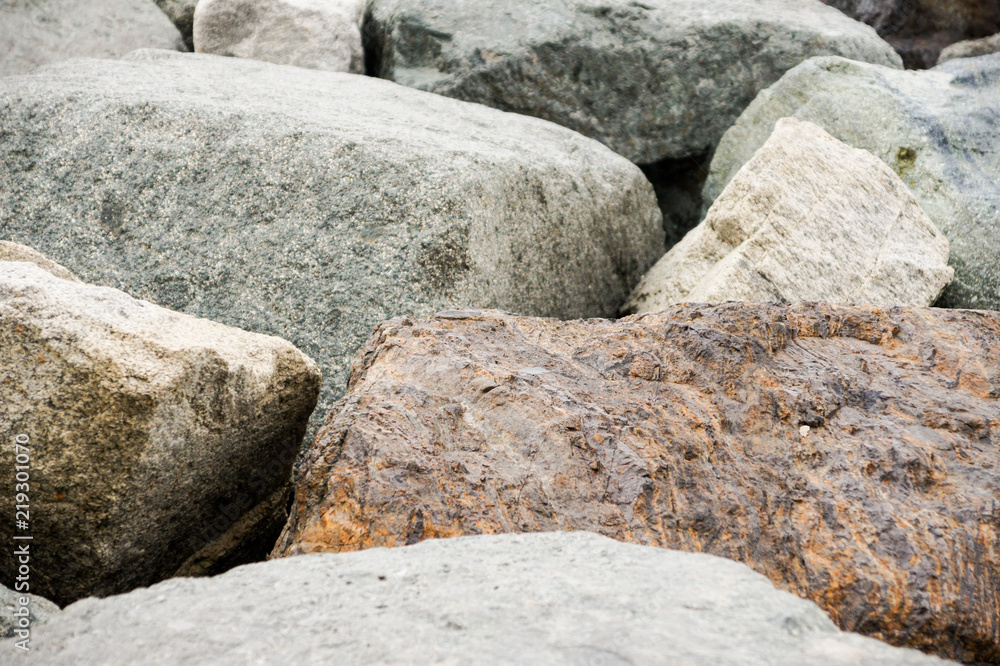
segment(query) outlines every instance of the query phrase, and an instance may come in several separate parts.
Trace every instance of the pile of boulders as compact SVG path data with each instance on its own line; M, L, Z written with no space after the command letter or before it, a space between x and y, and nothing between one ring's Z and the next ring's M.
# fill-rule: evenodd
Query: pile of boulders
M1000 50L1000 13L981 3L784 0L540 0L141 0L93 5L75 0L18 0L0 8L0 200L0 541L0 661L17 652L38 663L473 663L908 664L1000 662Z

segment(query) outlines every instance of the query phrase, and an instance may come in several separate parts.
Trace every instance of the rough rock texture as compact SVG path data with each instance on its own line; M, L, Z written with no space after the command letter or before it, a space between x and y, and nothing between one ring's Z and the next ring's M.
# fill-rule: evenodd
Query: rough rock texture
M926 213L951 242L950 261L957 274L939 304L950 307L1000 309L1000 131L1000 55L951 61L930 71L906 72L834 58L816 58L800 65L758 96L719 143L705 187L704 198L709 205L770 135L778 118L791 116L812 122L851 146L868 150L889 165L907 184Z
M1000 31L1000 3L996 0L822 0L827 4L834 6L853 18L873 26L901 55L907 68L926 68L934 66L943 47L961 40L987 36Z
M199 52L253 59L314 69L363 74L365 70L360 27L363 11L364 0L200 0L194 15L193 33L195 49Z
M962 41L947 47L942 50L938 60L938 65L956 58L962 58L975 57L992 54L1000 52L1000 33L982 39Z
M0 262L25 262L34 264L56 277L73 282L81 282L68 269L49 259L40 253L26 246L7 241L0 241Z
M59 607L47 599L24 592L17 592L0 584L0 639L18 637L14 631L19 627L19 618L14 615L15 611L20 613L22 608L27 607L29 627L32 630L42 622L48 621L51 617L59 612ZM0 643L0 661L3 654L17 649L9 644ZM29 600L26 605L21 604L21 598ZM4 557L11 557L8 550Z
M660 215L650 186L638 168L599 144L556 125L409 89L376 79L207 55L148 52L120 62L74 61L34 77L0 81L0 238L29 243L88 281L125 289L135 296L219 322L288 339L320 363L324 378L317 424L344 387L352 355L379 322L393 316L474 304L545 316L567 317L612 315L664 249Z
M193 22L195 9L199 0L153 0L174 24L180 32L183 38L188 50L194 51L193 32Z
M112 289L63 280L28 262L0 262L0 429L7 441L0 453L0 486L15 490L15 452L29 459L28 515L28 526L15 525L15 493L0 493L0 540L12 545L12 534L31 534L30 590L63 605L85 596L122 592L169 577L192 555L209 548L233 562L259 555L255 529L244 529L240 540L233 536L276 493L285 496L289 475L319 390L320 377L315 364L286 341L242 331L164 309ZM13 557L0 558L0 583L12 587L17 564ZM16 452L12 439L28 438L27 451ZM262 516L258 522L265 527L275 519Z
M792 67L813 55L836 55L899 67L899 57L868 27L848 19L815 0L718 0L709 7L695 0L484 0L474 3L457 0L374 0L371 4L366 29L371 73L425 90L553 121L599 140L636 163L651 163L667 158L683 158L708 152L756 94Z
M321 431L299 470L292 514L274 556L402 545L433 537L518 531L589 530L626 541L715 554L747 563L781 587L819 603L842 627L942 655L990 662L1000 659L1000 400L1000 313L918 309L890 309L802 304L687 306L621 320L554 321L475 311L443 313L426 321L393 320L384 324L357 356L350 390Z
M31 72L42 65L76 57L117 57L139 48L185 49L180 33L150 0L0 0L0 77Z
M838 630L815 605L774 588L765 578L736 563L713 557L624 544L586 532L461 538L427 542L404 549L375 549L359 553L307 556L250 565L213 579L173 580L111 599L80 601L35 632L33 651L23 663L74 666L97 654L107 666L149 663L150 654L162 663L246 664L250 663L427 664L642 664L820 666L859 664L930 666L946 662Z
M909 189L889 167L865 150L852 149L812 123L786 118L779 120L770 138L730 181L701 224L657 262L637 288L623 310L630 312L653 312L681 302L717 303L726 301L787 302L806 300L891 306L928 306L935 302L955 273L947 264L949 243L919 206Z

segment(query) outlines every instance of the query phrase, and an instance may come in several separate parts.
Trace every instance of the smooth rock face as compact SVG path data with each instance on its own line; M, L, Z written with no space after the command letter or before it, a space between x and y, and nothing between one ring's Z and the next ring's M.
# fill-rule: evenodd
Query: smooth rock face
M834 6L853 18L873 26L901 55L908 68L926 68L934 66L943 47L961 40L987 36L1000 31L1000 3L995 0L821 0L827 4Z
M612 315L664 249L660 216L652 190L638 168L597 143L549 123L416 91L376 79L197 54L172 55L158 52L119 62L75 61L32 78L0 81L0 238L30 244L91 282L127 289L132 295L215 321L288 339L319 363L325 379L317 424L344 388L351 357L380 321L393 316L474 304L560 318Z
M816 58L800 65L758 96L724 137L715 154L703 194L707 204L711 204L740 169L768 139L778 119L791 116L817 124L838 139L854 147L867 150L890 166L912 191L920 205L951 244L950 261L956 276L944 293L940 306L1000 310L1000 93L1000 55L970 59L958 59L926 72L907 72L834 58Z
M167 17L149 0L1 0L0 5L0 77L31 72L42 65L78 57L115 58L139 48L151 48L184 50L184 44L180 34Z
M478 537L432 541L401 549L376 549L352 554L307 556L250 565L212 579L177 579L111 599L82 600L36 631L27 664L75 665L97 654L106 665L146 664L151 654L164 663L245 664L249 663L446 664L670 664L743 666L753 664L829 666L847 664L914 665L945 664L940 660L838 630L816 605L775 589L765 578L736 563L718 558L620 543L592 534L582 532Z
M938 60L938 65L957 58L964 58L975 57L992 54L1000 52L1000 33L992 36L976 40L969 40L957 43L947 47L942 50Z
M719 0L708 5L692 0L483 0L473 3L462 0L372 0L365 28L370 73L431 92L553 121L602 142L634 162L646 164L669 158L686 158L708 152L756 94L795 65L814 55L838 55L900 68L900 58L872 30L813 0Z
M40 253L26 246L7 241L0 241L0 262L25 262L34 264L56 277L73 282L81 282L69 270L44 256Z
M194 15L193 31L195 50L199 52L252 59L313 69L363 74L365 69L360 27L363 11L364 0L200 0Z
M239 564L239 550L255 542L253 529L234 541L232 528L241 529L247 516L277 493L285 495L287 480L319 390L320 377L315 364L286 341L242 331L164 309L112 289L63 280L28 262L0 262L0 430L9 441L0 454L0 485L15 489L15 436L26 435L29 461L30 528L15 524L15 495L0 493L0 539L12 545L12 534L31 534L30 590L62 605L88 595L108 595L157 582L173 574L188 558L207 548ZM17 564L14 557L0 558L0 583L13 587Z
M808 300L883 306L930 306L955 274L947 265L949 244L919 206L909 189L889 167L867 151L850 148L812 123L786 118L779 120L771 137L730 181L701 224L676 245L649 272L623 308L626 312L653 312L681 302L718 303L726 301L785 302Z
M13 590L0 584L0 639L14 638L21 641L25 635L16 633L18 629L22 629L21 624L22 616L27 618L29 632L40 624L46 621L59 612L59 606L46 599L26 592ZM19 649L10 643L0 643L0 656L9 652L15 652ZM22 604L21 600L27 600L27 604ZM27 615L23 614L26 607Z
M189 51L194 51L193 32L193 25L195 9L199 0L153 0L175 25L180 32Z
M667 312L613 320L562 322L483 312L450 312L422 322L398 319L383 324L357 356L350 390L318 436L297 474L295 504L274 556L410 544L431 537L556 530L590 530L621 540L718 555L745 562L783 588L820 604L841 627L946 656L992 663L1000 658L1000 451L1000 313L801 304L678 306Z

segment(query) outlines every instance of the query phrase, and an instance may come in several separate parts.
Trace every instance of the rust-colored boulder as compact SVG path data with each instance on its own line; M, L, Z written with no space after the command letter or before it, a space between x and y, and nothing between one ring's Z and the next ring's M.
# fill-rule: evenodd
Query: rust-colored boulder
M474 311L443 313L430 320L393 319L381 326L355 359L349 391L328 420L299 469L294 510L272 556L409 544L431 537L525 531L590 530L624 541L716 554L744 562L786 589L819 603L844 628L952 658L995 662L1000 652L1000 313L933 309L727 303L719 306L687 305L618 321L594 320L567 322Z
M907 68L929 68L934 66L942 49L958 41L989 36L1000 31L1000 0L821 0L826 4L836 7L849 16L870 25L900 53Z

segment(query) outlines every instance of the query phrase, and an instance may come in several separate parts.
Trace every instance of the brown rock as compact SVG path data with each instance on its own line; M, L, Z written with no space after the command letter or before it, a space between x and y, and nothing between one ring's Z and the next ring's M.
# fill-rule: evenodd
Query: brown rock
M348 394L332 412L300 468L292 516L272 556L409 544L431 537L526 531L590 530L624 541L716 554L744 562L786 589L820 604L842 627L952 658L988 661L1000 659L1000 351L1000 313L917 308L883 309L803 303L790 305L730 303L718 306L688 305L620 320L554 321L475 311L444 313L423 322L397 318L383 324L356 358Z
M907 68L929 68L934 66L942 49L958 41L989 36L1000 31L1000 0L821 0L827 4L839 9L849 16L870 25L900 53Z

